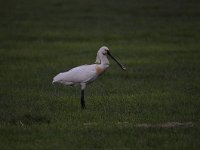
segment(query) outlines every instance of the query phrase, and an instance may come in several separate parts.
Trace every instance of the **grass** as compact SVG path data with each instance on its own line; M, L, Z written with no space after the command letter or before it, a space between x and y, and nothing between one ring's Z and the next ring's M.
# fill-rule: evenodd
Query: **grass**
M32 1L18 0L9 0L0 2L0 76L1 87L0 92L0 149L6 150L11 149L92 149L143 149L147 150L154 149L199 149L200 104L200 80L199 76L200 72L200 19L200 3L196 0L187 1L171 0L161 1L157 0L97 1L88 0L84 1L73 0L36 0ZM113 53L127 68L127 72L122 72L118 66L111 60L111 66L107 72L86 88L86 110L81 110L79 101L80 91L79 87L51 86L52 79L57 73L82 64L89 64L95 61L97 50L103 45L107 45ZM142 123L153 124L167 123L168 122L191 122L195 125L191 128L140 128L135 126Z

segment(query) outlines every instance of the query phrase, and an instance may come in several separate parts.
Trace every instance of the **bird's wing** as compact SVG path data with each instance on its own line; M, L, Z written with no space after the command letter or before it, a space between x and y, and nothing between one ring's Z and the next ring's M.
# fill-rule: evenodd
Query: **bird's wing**
M70 70L66 72L60 73L56 76L54 78L54 82L71 83L80 83L87 82L96 78L97 76L95 66L96 68L96 64L92 64L94 65L84 65L73 68Z

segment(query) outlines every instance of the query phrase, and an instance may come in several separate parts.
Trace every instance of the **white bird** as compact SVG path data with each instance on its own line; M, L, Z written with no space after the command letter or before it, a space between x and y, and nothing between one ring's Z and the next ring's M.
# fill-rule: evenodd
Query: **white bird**
M109 50L105 45L98 50L95 64L88 65L84 65L73 68L70 70L69 71L60 73L53 78L53 82L51 83L57 83L70 86L76 85L80 85L81 87L81 106L83 110L85 107L84 95L84 91L86 87L86 84L90 83L93 81L106 70L109 66L109 61L107 57L108 54L112 59L116 61L119 66L124 70L126 70L126 68L112 55L111 54Z

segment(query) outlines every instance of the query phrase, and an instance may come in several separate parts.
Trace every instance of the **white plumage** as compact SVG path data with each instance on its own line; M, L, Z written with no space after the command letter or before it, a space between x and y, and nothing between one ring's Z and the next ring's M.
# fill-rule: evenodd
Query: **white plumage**
M89 83L87 82L92 81L96 79L98 75L96 72L96 69L95 69L97 65L95 64L91 65L84 65L76 67L66 72L64 72L60 73L53 78L53 83L60 83L66 85L74 85L82 83Z
M82 108L85 108L84 95L84 91L86 87L86 84L89 83L93 81L106 70L109 66L109 62L107 56L108 55L116 61L123 70L127 69L117 61L111 54L108 48L104 46L100 48L97 54L96 60L95 64L88 65L84 65L73 68L70 70L69 71L60 73L53 78L53 84L56 83L72 86L73 85L80 85L81 87L81 104Z

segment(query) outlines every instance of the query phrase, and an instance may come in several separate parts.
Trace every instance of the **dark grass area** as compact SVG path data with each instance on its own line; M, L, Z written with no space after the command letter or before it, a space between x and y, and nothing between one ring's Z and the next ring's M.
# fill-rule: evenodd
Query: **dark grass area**
M0 94L0 149L132 149L199 149L200 99L200 58L200 19L200 2L196 0L171 0L161 1L157 0L97 1L88 0L84 1L72 0L37 0L33 1L17 0L0 1L0 81L1 85ZM52 79L57 73L82 64L89 64L95 61L97 50L103 45L107 45L113 53L127 68L127 72L122 72L115 63L111 61L111 65L108 71L86 89L86 100L87 110L81 111L79 101L80 91L79 87L51 86ZM159 124L169 122L192 122L194 126L187 128L140 128L135 125L144 123L151 124Z

